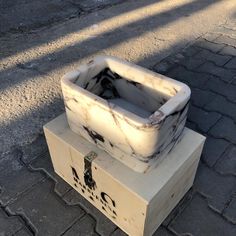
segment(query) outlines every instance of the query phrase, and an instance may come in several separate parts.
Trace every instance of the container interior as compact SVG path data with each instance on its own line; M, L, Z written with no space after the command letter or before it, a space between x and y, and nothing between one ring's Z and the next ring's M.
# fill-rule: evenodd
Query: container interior
M102 70L102 71L92 78L88 78L85 82L82 87L92 93L110 102L143 118L147 118L153 113L159 109L162 105L168 101L172 97L158 91L137 82L132 81L127 78L122 77L116 73L111 71L108 67Z

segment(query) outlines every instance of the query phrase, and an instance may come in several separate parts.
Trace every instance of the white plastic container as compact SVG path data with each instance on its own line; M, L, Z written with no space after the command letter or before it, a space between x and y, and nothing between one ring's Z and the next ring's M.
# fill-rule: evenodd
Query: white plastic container
M188 86L182 83L127 62L113 57L103 56L99 56L89 63L78 68L79 69L67 74L61 80L62 89L68 122L71 129L124 163L126 165L139 172L144 172L151 167L156 166L178 141L185 125L190 95L190 90Z

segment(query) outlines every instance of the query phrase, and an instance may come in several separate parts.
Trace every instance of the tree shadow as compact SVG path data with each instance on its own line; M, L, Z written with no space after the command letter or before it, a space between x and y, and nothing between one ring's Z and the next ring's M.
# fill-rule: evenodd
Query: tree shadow
M125 25L120 28L106 32L96 36L95 38L89 38L80 43L76 43L72 46L68 46L62 49L44 56L40 56L23 64L19 62L18 64L12 67L11 66L0 72L0 77L2 78L0 90L4 90L11 86L19 84L24 81L33 78L33 75L28 76L25 72L23 77L19 75L16 80L11 78L10 79L12 71L17 70L19 74L21 70L36 70L45 74L50 72L55 71L59 68L67 66L75 62L84 57L88 58L104 50L114 47L130 40L134 39L154 30L164 27L169 24L176 21L181 18L192 14L202 10L217 2L215 1L197 1L197 0L168 10ZM136 27L138 26L146 26L144 27Z
M80 19L81 20L80 25L73 25L66 22L67 28L66 30L60 32L60 34L51 34L44 38L40 37L40 35L42 28L37 29L35 30L27 30L27 26L23 27L22 28L20 20L14 14L13 16L14 9L10 12L5 9L11 8L19 8L19 2L9 1L9 4L5 3L1 5L7 5L8 8L0 7L0 14L3 19L0 16L0 20L3 25L9 25L4 17L5 14L10 15L10 19L13 18L19 26L19 33L23 33L23 37L19 35L7 35L0 38L0 42L2 41L9 40L8 37L13 41L14 50L8 49L4 49L8 52L4 53L2 49L0 44L0 51L2 51L0 55L0 59L19 53L23 51L28 50L42 44L48 44L62 37L72 33L77 32L89 27L94 24L98 24L113 17L136 10L143 7L147 7L154 3L160 2L165 0L157 0L139 1L135 1L135 4L126 4L126 7L121 9L116 12L111 11L110 14L102 15L99 16L100 10L101 10L111 5L114 6L120 4L122 4L123 0L117 0L113 1L88 1L92 3L88 8L82 6L87 4L82 4L79 2L74 1L73 5L75 6L74 13L70 11L68 14L74 14L78 11L80 11ZM37 1L36 7L39 3L41 7L40 9L35 9L35 2L30 2L30 5L20 9L19 15L29 14L29 18L35 17L35 23L31 23L31 26L46 27L50 26L53 30L58 28L58 23L62 23L65 18L60 17L57 11L52 13L59 17L50 16L44 23L37 24L38 18L46 17L44 11L47 6L48 2ZM29 37L35 36L35 40L32 41L30 45L25 44L25 37L27 37L26 32L28 31ZM35 16L29 11L33 8L35 12L35 10L40 11L39 16ZM89 20L85 20L88 14L93 13L93 19ZM15 48L16 44L21 44L21 47ZM71 4L71 2L67 0L66 7L68 8L67 4ZM74 16L76 21L78 16ZM50 25L54 22L55 26ZM64 17L69 17L69 15L65 15ZM12 29L12 33L16 30ZM62 8L58 11L61 12Z

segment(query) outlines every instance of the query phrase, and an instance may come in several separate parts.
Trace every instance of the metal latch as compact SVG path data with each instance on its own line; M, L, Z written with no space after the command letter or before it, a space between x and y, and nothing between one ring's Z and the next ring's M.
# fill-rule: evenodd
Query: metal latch
M85 183L89 188L94 190L96 186L96 182L93 180L92 175L92 167L91 169L92 162L97 156L97 154L95 152L91 151L91 152L87 154L84 158L84 181Z

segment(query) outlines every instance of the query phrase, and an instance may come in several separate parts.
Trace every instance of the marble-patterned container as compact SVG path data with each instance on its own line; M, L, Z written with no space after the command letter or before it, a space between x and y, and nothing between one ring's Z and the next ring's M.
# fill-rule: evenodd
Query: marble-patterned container
M156 166L180 139L185 124L190 96L190 90L188 86L172 79L119 59L113 57L103 56L98 56L87 64L80 67L75 71L69 73L64 76L61 81L62 89L68 122L71 129L107 152L112 156L118 159L128 166L139 172L144 172L151 167Z

